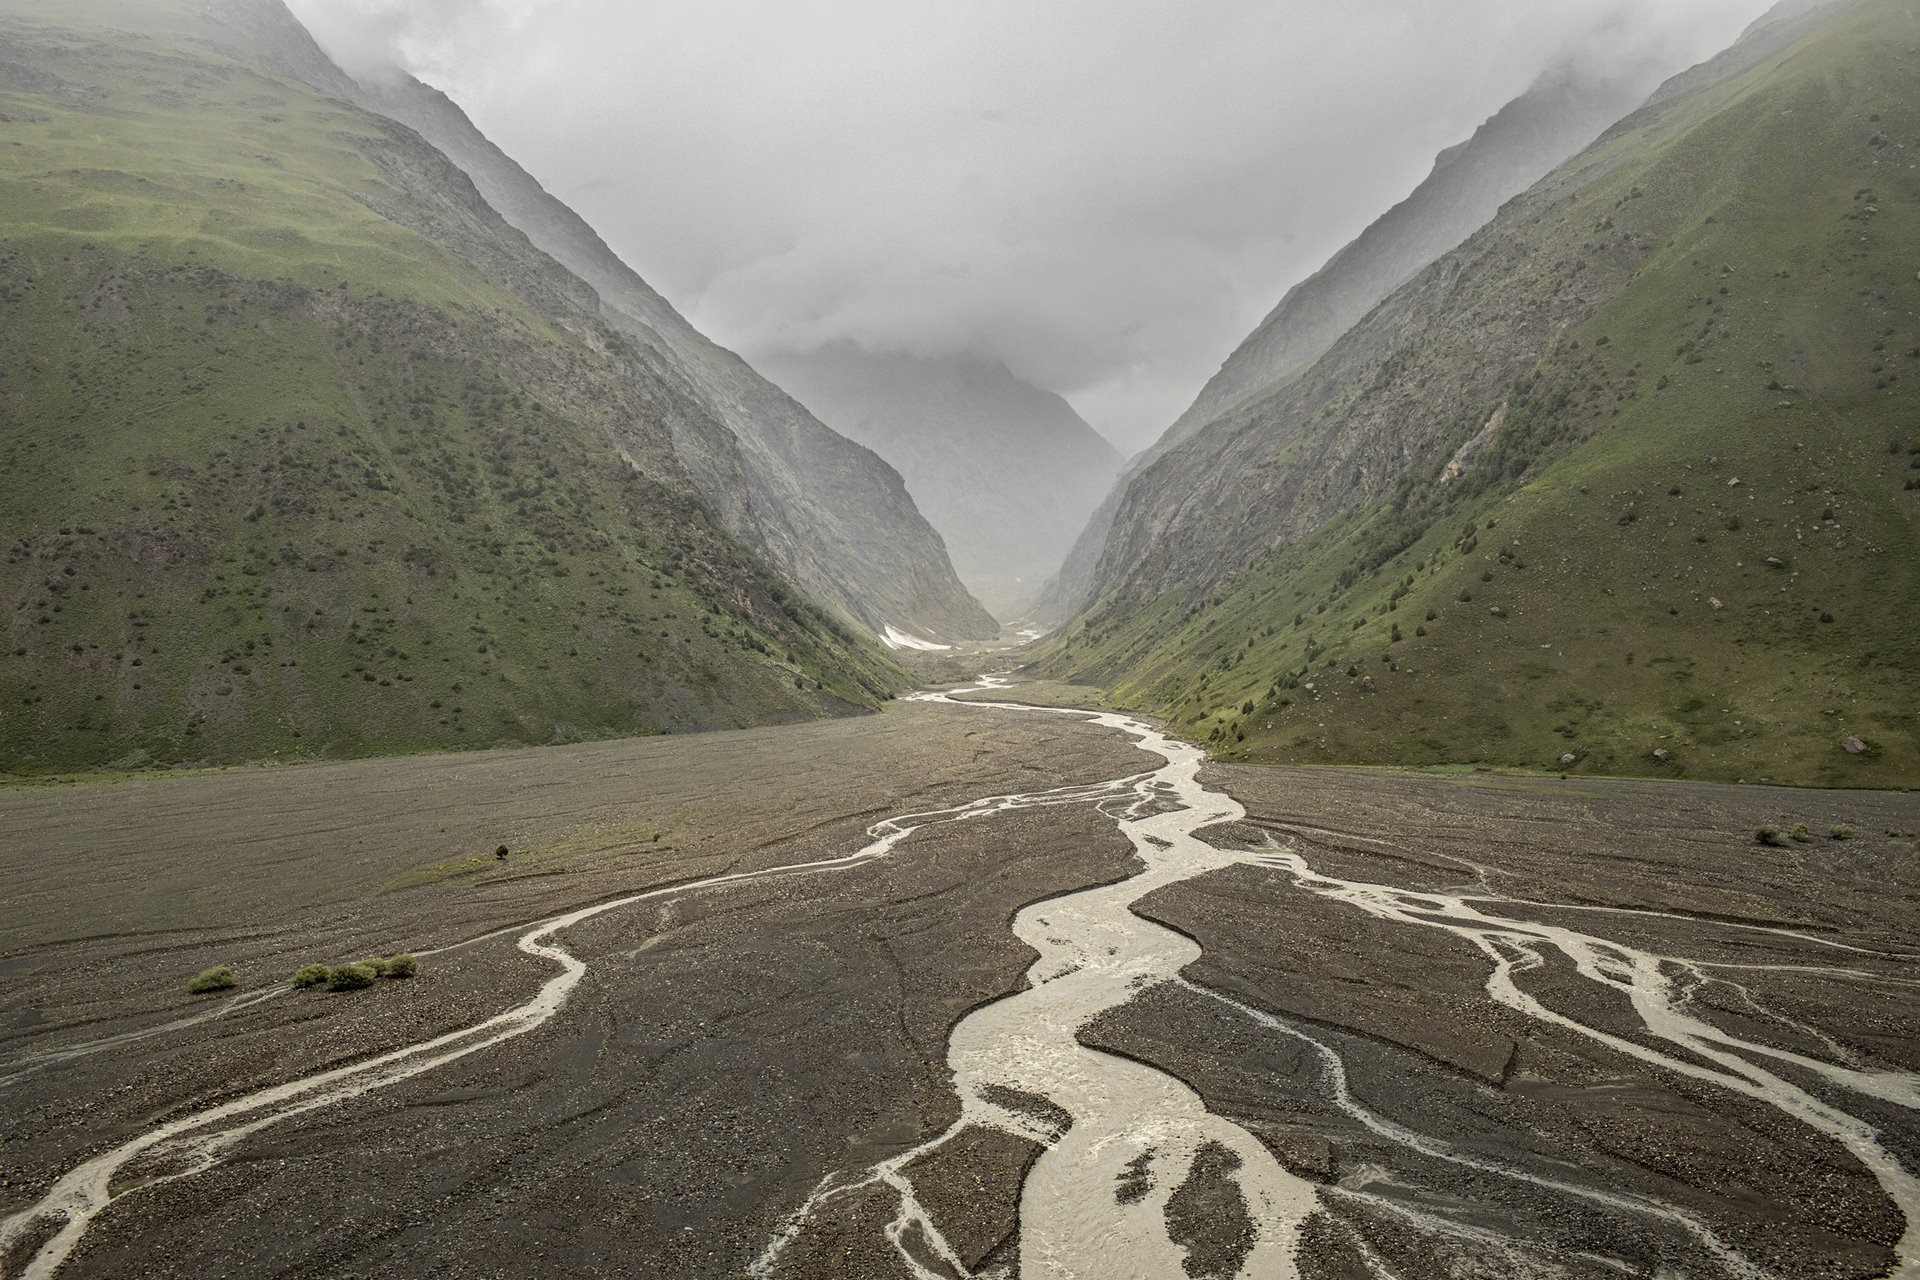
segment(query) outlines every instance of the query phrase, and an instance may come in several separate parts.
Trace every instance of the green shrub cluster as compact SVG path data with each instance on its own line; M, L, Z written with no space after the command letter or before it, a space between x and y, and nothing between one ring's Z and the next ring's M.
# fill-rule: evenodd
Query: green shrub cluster
M291 980L293 987L303 989L326 984L332 976L332 968L323 964L309 964L296 971Z
M191 979L188 985L188 991L192 994L201 994L232 989L238 985L237 979L231 967L224 965L217 965L204 970Z
M305 965L294 973L290 982L295 988L304 989L325 986L334 991L358 990L371 986L380 978L409 979L418 973L418 960L412 953L398 953L388 958L369 957L360 961L337 967L317 963Z
M376 963L362 961L335 968L331 972L329 986L334 991L356 990L371 986L381 975Z

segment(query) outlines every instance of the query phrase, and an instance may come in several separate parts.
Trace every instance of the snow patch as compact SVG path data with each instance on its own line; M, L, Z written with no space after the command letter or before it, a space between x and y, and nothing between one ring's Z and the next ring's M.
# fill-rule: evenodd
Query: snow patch
M901 631L891 625L886 625L881 637L888 648L927 651L949 651L951 646L933 642Z

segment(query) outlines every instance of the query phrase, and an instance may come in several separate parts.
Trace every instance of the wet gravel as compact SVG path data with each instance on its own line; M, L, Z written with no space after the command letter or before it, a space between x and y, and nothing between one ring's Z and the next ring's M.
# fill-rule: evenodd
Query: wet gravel
M0 1078L33 1067L0 1088L0 1213L31 1204L59 1172L172 1116L451 1029L526 999L554 970L491 932L645 887L847 853L886 814L1136 772L1149 760L1117 736L1060 716L905 706L873 720L733 735L213 775L0 794L1 955ZM134 1190L98 1220L62 1276L740 1276L824 1176L885 1160L942 1131L958 1114L944 1062L947 1032L969 1009L1016 988L1033 954L1007 930L1021 904L1128 874L1136 864L1109 820L1079 805L924 830L895 859L839 874L756 881L606 913L564 935L590 973L559 1017L510 1044L251 1136L211 1170ZM1174 1073L1321 1191L1300 1250L1306 1278L1720 1275L1710 1249L1668 1217L1596 1202L1543 1181L1654 1200L1690 1214L1762 1266L1796 1280L1860 1280L1881 1273L1901 1221L1849 1153L1771 1108L1502 1008L1485 996L1486 955L1455 936L1383 923L1302 890L1274 869L1239 867L1161 890L1139 912L1201 940L1201 961L1082 1029L1081 1040ZM1920 829L1915 797L1579 780L1411 777L1370 771L1211 767L1203 779L1243 800L1248 821L1208 832L1221 845L1291 847L1330 875L1519 900L1498 910L1724 965L1844 965L1911 980L1912 962L1847 954L1737 926L1786 927L1847 944L1914 955L1920 874L1910 843L1873 833ZM1726 970L1695 1001L1717 1026L1785 1049L1894 1070L1920 1070L1917 988L1785 969ZM1018 1269L1018 1188L1039 1147L998 1131L970 1128L908 1171L935 1224L971 1269ZM234 963L247 996L306 962L435 947L416 978L356 993L284 992L185 1028L153 1030L231 999L184 996L184 977L212 962ZM783 1259L783 1276L907 1276L885 1233L898 1197L870 1188L841 1196ZM1195 1277L1233 1274L1252 1231L1222 1152L1205 1152L1173 1196L1169 1223ZM1552 1007L1636 1041L1626 1004L1550 962L1524 979ZM1795 1081L1881 1128L1889 1148L1920 1167L1920 1127L1910 1109L1855 1099L1800 1072ZM1765 850L1751 840L1757 822L1849 823L1857 838ZM143 1031L153 1035L37 1067L34 1056ZM1679 920L1574 910L1599 906L1679 912ZM997 1099L1063 1126L1045 1099Z

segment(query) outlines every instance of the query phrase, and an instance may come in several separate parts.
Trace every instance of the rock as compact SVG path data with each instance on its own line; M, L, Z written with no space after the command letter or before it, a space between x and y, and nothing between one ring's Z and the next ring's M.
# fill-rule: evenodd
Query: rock
M1777 557L1773 556L1768 556L1765 562L1769 565L1775 567L1784 567L1784 561Z
M1663 762L1669 758L1669 752L1664 748L1658 748L1652 754L1655 759Z
M1577 758L1573 753L1566 753L1561 756L1558 763L1564 768L1572 765L1576 762Z
M1710 597L1708 602L1711 608L1716 611L1722 610L1724 607L1723 603L1718 598Z
M1868 745L1862 740L1854 736L1849 736L1843 740L1842 746L1848 753L1856 755L1865 753L1868 749Z
M1361 686L1364 691L1373 692L1375 688L1374 682L1370 676L1362 678Z
M1728 480L1727 487L1740 487L1742 482L1739 478L1735 477Z

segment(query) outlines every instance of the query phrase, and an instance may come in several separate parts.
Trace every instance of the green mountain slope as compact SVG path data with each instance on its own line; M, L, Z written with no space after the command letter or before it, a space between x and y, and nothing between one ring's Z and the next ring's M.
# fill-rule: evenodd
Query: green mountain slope
M1042 667L1049 676L1113 684L1125 701L1163 711L1237 759L1415 763L1486 762L1616 772L1844 785L1912 785L1920 768L1920 170L1920 11L1902 0L1856 0L1759 65L1658 101L1506 209L1488 228L1391 298L1295 383L1189 441L1134 484L1106 556L1130 567L1064 635Z
M0 718L0 771L31 772L101 765L372 752L765 722L873 705L901 678L869 641L791 592L723 533L675 460L664 423L698 411L594 316L592 293L495 217L458 171L409 131L239 58L205 6L15 3L0 4Z

